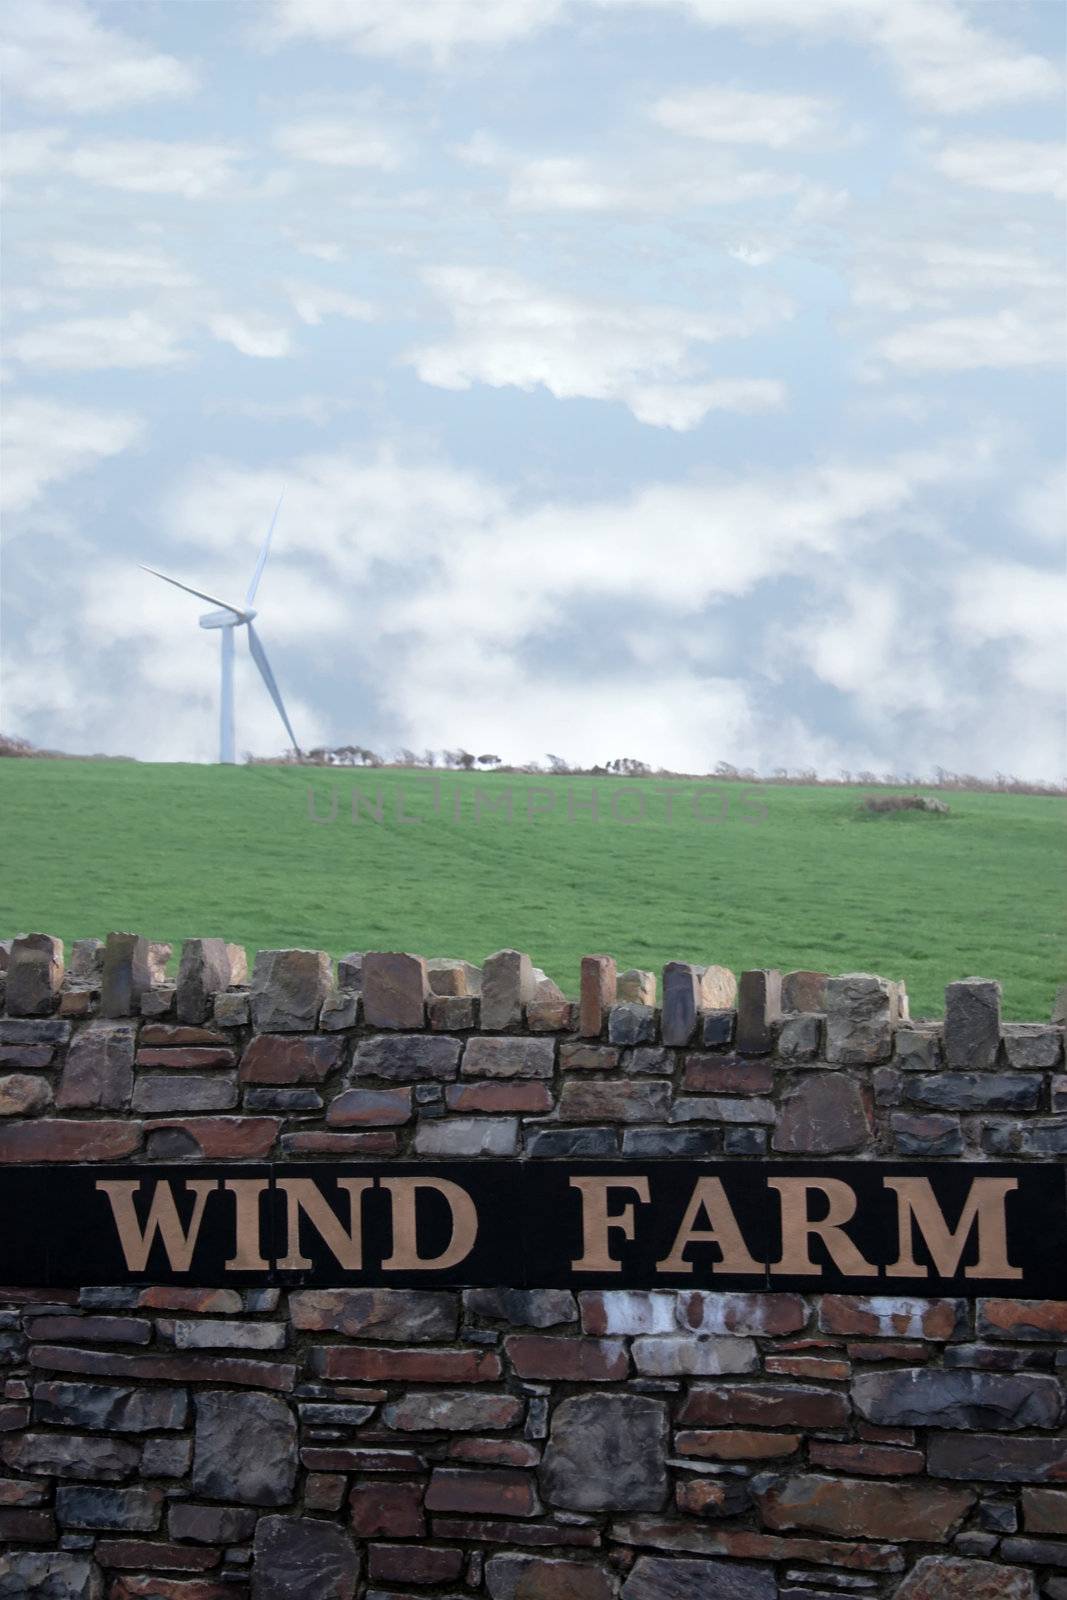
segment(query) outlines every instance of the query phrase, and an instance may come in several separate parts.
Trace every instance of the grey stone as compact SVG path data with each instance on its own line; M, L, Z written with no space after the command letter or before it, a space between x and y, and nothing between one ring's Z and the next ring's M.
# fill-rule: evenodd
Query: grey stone
M1037 1075L1012 1076L987 1072L971 1073L957 1072L916 1076L908 1078L906 1092L908 1100L915 1105L941 1111L969 1111L992 1110L1025 1111L1038 1109L1042 1084Z
M542 1328L577 1321L578 1313L574 1297L569 1291L541 1289L476 1288L463 1291L464 1310L467 1314L493 1320L503 1321L515 1326Z
M140 1014L143 1019L158 1019L170 1016L174 1009L176 991L173 986L161 985L142 992L139 1003Z
M362 990L363 982L363 952L351 952L338 959L337 975L339 987L358 991Z
M67 1053L56 1101L59 1109L121 1109L128 1103L133 1087L133 1071L136 1048L136 1025L128 1022L93 1021L82 1028L74 1037Z
M756 1055L768 1054L773 1049L775 1024L781 1015L781 973L774 969L756 969L742 972L738 989L736 1036L736 1048L741 1054Z
M493 1431L511 1427L522 1421L523 1403L514 1396L489 1392L455 1390L451 1391L412 1390L385 1405L382 1411L382 1419L386 1427L399 1431L412 1432L434 1431L465 1432Z
M987 1153L997 1155L1015 1154L1042 1158L1067 1156L1067 1122L1060 1118L1055 1120L1031 1121L1024 1125L1013 1123L984 1125L981 1134L982 1149Z
M230 992L216 995L214 1003L214 1021L217 1026L224 1028L233 1028L247 1026L251 1020L250 995L246 992Z
M373 1405L349 1404L336 1404L312 1402L298 1404L298 1410L301 1423L313 1426L339 1427L346 1429L356 1429L372 1417L375 1409Z
M493 954L483 963L481 977L481 1002L480 1017L482 1029L498 1031L521 1025L523 1007L535 999L537 992L537 983L529 956L516 950L503 950Z
M464 1051L461 1072L462 1077L485 1077L499 1079L528 1078L551 1078L554 1070L555 1044L552 1039L474 1037L467 1042Z
M149 941L142 936L127 932L112 932L107 935L102 969L100 1010L103 1017L123 1017L137 1012L141 994L152 987L151 953Z
M782 1019L779 1029L776 1054L783 1060L793 1062L810 1061L818 1056L821 1043L823 1020L821 1014L796 1012Z
M102 980L105 945L103 940L96 938L84 938L73 941L70 962L66 975L66 983L76 986L83 986L98 989Z
M622 1600L776 1600L777 1585L771 1568L723 1559L678 1558L640 1555L622 1589Z
M904 1095L904 1079L901 1071L892 1066L882 1065L872 1071L870 1081L874 1094L875 1107L885 1108L899 1105Z
M894 1027L899 1018L899 992L896 985L886 979L870 974L854 973L828 979L826 985L826 1059L836 1064L867 1064L888 1060L892 1053Z
M47 1079L27 1074L16 1073L0 1077L0 1118L15 1116L34 1116L43 1112L52 1104L52 1089Z
M1009 1066L1015 1069L1052 1070L1059 1066L1063 1052L1063 1030L1057 1028L1037 1025L1008 1023L1003 1025L1003 1047Z
M674 1100L670 1114L672 1122L705 1122L731 1124L774 1124L777 1115L774 1102L753 1096L743 1097L682 1096Z
M432 1037L400 1033L396 1035L362 1040L356 1050L351 1070L351 1077L380 1077L396 1083L410 1083L425 1079L448 1081L456 1078L463 1046L460 1041L440 1036Z
M472 1157L481 1155L504 1156L515 1155L518 1146L519 1122L515 1117L452 1117L427 1122L421 1119L416 1129L414 1142L416 1153L422 1155L447 1155Z
M703 1016L701 1039L705 1048L716 1048L727 1047L733 1042L736 1025L736 1010L711 1009Z
M257 1087L244 1090L243 1109L249 1112L278 1112L283 1114L321 1111L324 1103L321 1095L313 1088Z
M101 1572L89 1555L64 1551L10 1550L0 1555L0 1600L102 1600L104 1590Z
M653 1007L633 1002L622 1002L611 1006L608 1016L608 1037L610 1044L618 1046L629 1046L654 1043L656 1036L656 1015Z
M1001 985L997 981L978 978L968 978L945 986L944 1050L947 1066L954 1069L986 1070L995 1066L1001 1035Z
M963 1137L959 1118L935 1114L919 1115L902 1112L893 1112L890 1118L894 1148L903 1155L935 1157L960 1155L963 1151Z
M139 1076L133 1091L132 1110L139 1113L153 1114L229 1110L236 1106L238 1097L236 1073L184 1074Z
M428 1343L455 1338L458 1317L458 1299L454 1292L402 1289L351 1289L293 1291L290 1297L290 1313L294 1327L302 1331L337 1332L351 1339Z
M30 933L13 939L6 972L6 1008L14 1016L48 1016L55 1008L64 977L64 949L62 940L43 933Z
M478 997L481 992L481 968L458 958L436 957L426 961L430 988L433 994L440 997Z
M599 1078L571 1078L564 1082L559 1099L558 1115L561 1121L600 1122L605 1120L618 1123L662 1122L670 1112L670 1084L656 1080L644 1080L628 1077L623 1079Z
M117 1488L60 1485L56 1491L56 1518L64 1528L85 1528L139 1532L152 1532L159 1526L162 1512L162 1493L159 1489Z
M231 974L231 958L229 946L220 938L197 939L183 941L176 990L176 1012L179 1022L195 1025L203 1024L211 1014L214 996L226 990L234 980Z
M698 1012L700 1008L700 969L691 963L671 961L663 969L663 1000L661 1022L661 1038L665 1046L684 1046L690 1044L696 1030Z
M861 1373L852 1383L852 1398L857 1411L868 1421L888 1427L912 1426L988 1430L1015 1430L1028 1427L1055 1428L1063 1412L1063 1396L1058 1381L1051 1376L998 1374L970 1369L902 1368L890 1371Z
M660 1048L638 1047L624 1052L621 1058L621 1070L630 1075L640 1076L659 1075L671 1077L675 1066L675 1057L673 1052Z
M718 1153L722 1143L722 1135L718 1129L705 1130L665 1127L633 1127L623 1130L623 1155L646 1159L667 1158L698 1158Z
M570 1158L591 1158L617 1155L619 1147L618 1132L611 1127L545 1128L527 1125L526 1150L529 1157L543 1159Z
M1067 1024L1067 983L1058 987L1054 1000L1051 1015L1052 1023L1062 1026Z
M201 1505L185 1502L171 1503L168 1516L168 1524L171 1537L192 1542L211 1544L233 1544L251 1538L257 1515L251 1508L223 1505Z
M33 1392L34 1419L40 1423L124 1433L141 1433L183 1428L186 1422L189 1403L184 1389L136 1387L62 1381L36 1383Z
M960 1558L939 1554L921 1557L895 1591L894 1600L1038 1600L1033 1574L1006 1565L1003 1561L992 1562Z
M142 1478L160 1477L173 1479L184 1477L190 1469L192 1458L192 1441L184 1438L162 1436L146 1440L142 1449L140 1472Z
M782 1013L806 1012L823 1013L826 1009L826 988L828 974L811 970L801 969L788 972L782 976L781 995Z
M935 1071L941 1064L941 1049L939 1033L934 1029L899 1027L894 1031L894 1061L902 1071L927 1072Z
M291 1409L280 1397L259 1392L207 1391L200 1391L195 1398L196 1417L192 1484L194 1492L208 1499L237 1500L262 1507L287 1503L292 1494L297 1468L297 1428Z
M635 1367L641 1375L661 1377L747 1374L759 1370L759 1351L753 1339L733 1335L697 1337L690 1333L665 1335L643 1335L634 1339L632 1349Z
M360 1559L350 1536L337 1524L307 1517L266 1516L259 1519L255 1534L251 1600L317 1600L353 1600L360 1570Z
M70 1021L58 1018L37 1019L0 1017L0 1045L36 1045L64 1043L70 1039L72 1028Z
M428 1003L428 1013L431 1030L444 1033L469 1031L477 1026L479 1001L472 997L444 995L432 995ZM534 1029L537 1022L538 1002L531 1002L529 1024Z
M784 1098L771 1143L776 1152L798 1154L831 1154L861 1149L873 1135L871 1115L864 1091L851 1079L839 1073L814 1071L804 1077Z
M331 963L327 952L301 949L261 950L255 957L251 988L251 1016L256 1032L279 1032L310 1031L316 1028L322 1005L331 989Z
M21 1472L93 1480L120 1480L128 1477L138 1468L141 1453L138 1447L126 1441L91 1434L26 1432L0 1442L0 1457L6 1465Z
M641 1005L655 1007L657 995L657 985L655 973L641 969L631 968L617 975L616 996L618 1002L631 1002Z
M602 1565L539 1554L506 1553L491 1555L485 1566L485 1578L490 1600L614 1600L618 1593L616 1580Z
M730 1156L743 1155L754 1155L761 1156L766 1154L768 1143L767 1129L760 1127L728 1127L723 1130L723 1153Z
M542 1494L549 1504L577 1511L596 1512L607 1510L658 1510L664 1503L668 1490L666 1459L668 1435L668 1412L664 1402L631 1393L580 1394L562 1400L553 1411L550 1433L539 1473Z
M667 1408L661 1400L631 1394L575 1394L556 1405L538 1480L546 1502L572 1510L659 1510L667 1495Z
M360 992L353 988L335 988L328 994L322 1005L319 1024L320 1028L326 1031L336 1032L355 1027L358 1023L361 1000Z

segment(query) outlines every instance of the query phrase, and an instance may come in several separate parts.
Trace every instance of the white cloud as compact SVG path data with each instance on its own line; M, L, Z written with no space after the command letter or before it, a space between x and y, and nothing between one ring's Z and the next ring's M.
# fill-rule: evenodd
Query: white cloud
M285 285L285 290L299 319L307 325L317 326L327 317L338 317L361 321L374 320L375 308L367 301L327 286L289 281Z
M923 238L918 236L887 239L877 236L861 240L856 249L857 261L852 284L852 303L879 311L905 313L922 309L957 310L964 299L978 295L1035 293L1058 295L1064 278L1055 262L1024 246L993 240L977 245L944 237Z
M423 382L447 389L467 389L477 382L530 390L540 385L560 399L581 397L620 401L643 423L684 430L696 426L711 408L763 410L783 404L784 387L774 380L709 380L697 355L698 347L726 338L744 337L789 315L791 308L785 297L763 294L746 297L737 307L715 314L669 307L616 304L545 290L511 273L486 268L442 267L424 275L453 318L454 336L445 342L419 347L409 358Z
M1038 542L1061 548L1067 536L1067 470L1061 465L1050 469L1019 494L1016 510L1016 519L1019 525Z
M149 49L128 34L103 25L90 7L75 0L31 0L8 7L0 55L6 92L38 105L74 114L107 111L191 93L198 86L194 69L174 56Z
M93 291L123 289L182 289L191 287L195 280L180 264L161 250L132 245L99 246L71 240L51 245L49 252L53 264L46 272L47 281L66 289Z
M371 55L387 56L426 52L442 64L452 58L457 49L467 46L491 47L510 44L562 18L566 0L433 0L429 4L424 0L362 0L275 0L269 28L277 39L310 38Z
M207 317L207 326L212 336L218 341L229 344L241 354L255 358L276 359L288 356L292 351L292 339L288 329L267 316L253 312L240 313L221 311Z
M3 472L0 478L0 502L7 512L24 511L37 502L49 485L90 469L102 460L136 446L144 435L143 422L135 415L102 412L22 395L9 399L4 406L3 445Z
M369 168L390 172L399 168L407 158L406 142L394 131L379 125L369 118L316 117L288 123L278 129L274 136L274 145L282 154L292 159L339 168Z
M934 319L906 325L876 341L875 353L885 364L914 372L961 372L989 368L1007 369L1060 366L1063 358L1064 322L1062 307L1054 300L1034 307L1005 308L987 315L978 314Z
M955 619L958 629L965 630L974 641L1004 645L997 662L1025 689L1052 696L1062 704L1064 620L1067 615L1067 574L1031 566L1009 559L992 558L970 564L955 583Z
M834 109L827 101L815 97L746 90L728 85L708 85L697 88L675 91L657 100L650 109L652 119L668 130L688 137L721 144L757 145L776 150L817 147L839 141Z
M103 186L143 194L173 194L195 199L217 192L232 181L235 165L242 153L230 146L181 141L163 141L143 139L114 139L81 144L71 149L63 161L64 168L78 178Z
M124 316L73 318L58 322L38 324L7 339L8 354L27 367L67 371L89 371L116 368L135 369L176 366L188 357L176 326L154 313L134 311Z
M972 140L945 146L934 154L933 163L937 170L950 179L971 187L1002 193L1022 195L1046 195L1059 199L1067 198L1067 148L1062 141L1046 141L1001 138Z

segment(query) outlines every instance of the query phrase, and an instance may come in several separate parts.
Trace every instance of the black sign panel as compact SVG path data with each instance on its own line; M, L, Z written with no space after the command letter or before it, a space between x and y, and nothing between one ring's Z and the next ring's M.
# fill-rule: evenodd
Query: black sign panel
M151 1283L197 1286L467 1286L665 1288L1067 1298L1067 1186L1063 1169L1047 1165L752 1161L358 1163L19 1167L0 1169L0 1283L27 1287Z

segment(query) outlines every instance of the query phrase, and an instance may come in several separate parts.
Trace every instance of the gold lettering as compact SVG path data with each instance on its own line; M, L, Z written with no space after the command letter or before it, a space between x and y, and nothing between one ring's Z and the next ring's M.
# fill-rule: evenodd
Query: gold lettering
M253 1271L269 1270L269 1263L262 1257L260 1243L260 1196L269 1186L268 1179L227 1179L223 1185L224 1189L233 1193L235 1198L235 1254L223 1264L226 1270Z
M405 1271L443 1269L453 1267L465 1259L473 1248L478 1230L478 1216L473 1202L467 1191L450 1180L427 1177L381 1179L381 1187L390 1192L392 1211L392 1254L382 1262L382 1270ZM421 1257L418 1251L416 1209L416 1194L419 1189L434 1190L446 1200L451 1212L451 1237L444 1251L433 1257Z
M157 1180L143 1233L138 1220L132 1195L142 1187L139 1180L98 1180L94 1187L108 1195L127 1269L132 1272L144 1272L157 1232L161 1238L171 1271L189 1272L202 1221L208 1194L218 1188L218 1180L185 1180L185 1187L196 1196L188 1231L183 1229L170 1183Z
M669 1255L657 1264L657 1272L691 1273L694 1265L683 1256L690 1243L709 1242L718 1245L722 1259L712 1264L712 1273L760 1274L764 1268L753 1259L748 1250L721 1181L716 1178L700 1179L696 1184ZM711 1227L699 1230L696 1225L702 1211L707 1215Z
M1019 1186L1017 1179L981 1178L973 1179L957 1228L951 1232L927 1178L884 1178L884 1186L897 1193L898 1211L899 1259L885 1269L889 1276L928 1277L928 1268L914 1261L913 1221L941 1277L950 1277L957 1271L966 1241L976 1226L978 1239L978 1261L964 1269L964 1277L977 1278L1021 1279L1023 1271L1008 1264L1005 1196Z
M572 1177L569 1184L580 1191L582 1199L582 1256L570 1263L573 1271L619 1273L622 1264L611 1255L611 1230L620 1230L628 1241L634 1238L634 1205L628 1201L619 1213L609 1213L607 1209L609 1192L613 1189L630 1189L642 1203L650 1203L649 1179L643 1175L632 1178L612 1177Z
M346 1270L359 1270L362 1266L362 1227L360 1207L362 1194L373 1186L372 1179L337 1179L337 1187L347 1193L349 1198L349 1220L347 1233L313 1179L279 1178L276 1186L285 1192L287 1205L287 1255L278 1261L279 1268L286 1270L299 1270L312 1267L312 1261L300 1253L300 1214L305 1214L341 1267Z
M827 1178L821 1179L783 1178L768 1180L768 1187L779 1191L781 1207L782 1258L769 1266L772 1272L800 1276L822 1276L823 1268L810 1260L808 1240L813 1234L821 1239L834 1263L842 1274L851 1276L876 1275L880 1270L865 1259L842 1228L855 1214L857 1202L854 1190L842 1180ZM828 1202L827 1216L814 1222L809 1215L809 1195L811 1191L820 1192Z

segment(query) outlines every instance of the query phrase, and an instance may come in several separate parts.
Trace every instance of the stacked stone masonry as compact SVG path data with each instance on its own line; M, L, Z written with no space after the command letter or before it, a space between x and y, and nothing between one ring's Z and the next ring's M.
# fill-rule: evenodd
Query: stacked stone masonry
M673 1291L522 1289L2 1288L0 1296L0 1600L460 1600L1067 1600L1067 1301ZM1062 1024L1002 1024L998 984L976 978L949 985L943 1021L911 1021L903 984L868 975L756 972L672 962L657 978L587 956L574 1004L519 951L498 952L482 965L390 953L260 952L249 975L244 952L220 939L188 940L170 980L171 950L130 933L73 946L39 933L0 943L0 1164L400 1159L787 1158L1062 1162L1067 1152L1067 1093Z

